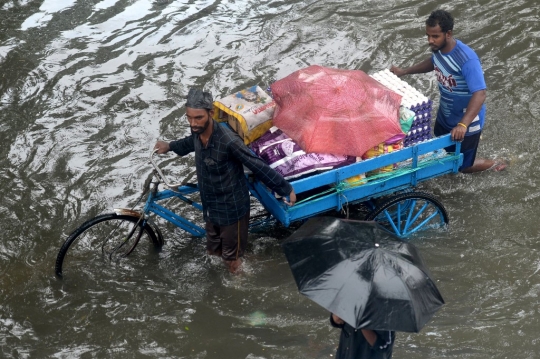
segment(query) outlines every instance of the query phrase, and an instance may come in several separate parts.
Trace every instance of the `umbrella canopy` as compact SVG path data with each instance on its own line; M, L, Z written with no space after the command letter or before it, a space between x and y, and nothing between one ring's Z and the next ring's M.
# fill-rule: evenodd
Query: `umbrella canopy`
M381 84L362 71L333 69L314 65L295 72L271 85L272 94L276 104L273 120L273 124L282 130L297 143L306 152L328 153L338 155L362 156L367 150L397 135L403 134L399 121L399 111L401 96Z
M286 240L282 245L297 285L301 293L356 328L418 332L444 304L444 300L435 285L417 249L412 244L403 242L380 227L376 222L354 221L328 217L317 217L309 220Z

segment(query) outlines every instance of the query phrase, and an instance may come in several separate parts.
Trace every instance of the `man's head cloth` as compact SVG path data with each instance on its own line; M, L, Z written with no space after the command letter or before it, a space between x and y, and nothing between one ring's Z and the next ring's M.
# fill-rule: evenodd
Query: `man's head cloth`
M205 92L201 89L191 88L188 93L187 100L185 106L196 109L202 109L213 110L213 100L211 92Z

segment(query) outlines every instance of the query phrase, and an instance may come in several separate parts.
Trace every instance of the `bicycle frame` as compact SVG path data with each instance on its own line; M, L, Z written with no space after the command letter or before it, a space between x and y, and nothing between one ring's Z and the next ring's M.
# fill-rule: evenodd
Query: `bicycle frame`
M172 211L157 203L159 201L175 197L201 211L202 211L202 204L193 201L185 196L192 193L198 192L198 188L189 186L180 186L177 191L166 189L161 191L157 191L157 185L150 193L143 209L143 213L146 219L151 212L180 228L197 237L202 237L206 235L205 229L204 229L180 216Z
M158 165L152 157L158 152L155 150L150 153L150 161L154 169L153 178L157 178L157 182L150 181L146 183L147 188L153 184L140 216L144 221L148 220L151 212L180 228L197 237L203 237L206 233L204 229L180 216L172 211L157 203L157 202L171 198L177 198L202 212L202 205L185 196L199 191L196 185L186 185L183 183L170 183L165 176ZM169 188L159 191L158 188L162 182ZM121 209L115 209L116 212L124 211Z

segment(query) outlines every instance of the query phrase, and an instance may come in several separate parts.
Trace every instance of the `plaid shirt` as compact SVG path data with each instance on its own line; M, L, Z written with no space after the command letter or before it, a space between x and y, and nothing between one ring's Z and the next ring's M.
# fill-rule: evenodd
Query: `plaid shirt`
M267 186L281 196L288 196L293 188L281 175L271 168L245 145L238 135L231 130L212 121L213 131L205 148L203 147L198 134L193 134L180 140L169 142L170 149L178 155L182 156L194 151L198 183L203 209L204 219L218 225L223 226L235 223L249 211L250 205L250 198L247 179L244 173L243 164L259 179Z

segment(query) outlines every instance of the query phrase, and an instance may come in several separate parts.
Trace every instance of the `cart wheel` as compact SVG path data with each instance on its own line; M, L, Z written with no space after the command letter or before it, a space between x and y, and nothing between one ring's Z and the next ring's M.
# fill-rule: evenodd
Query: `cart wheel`
M430 194L421 192L410 192L394 196L374 209L366 218L366 220L374 220L384 227L385 229L403 239L419 230L444 227L448 222L448 214L442 203Z

